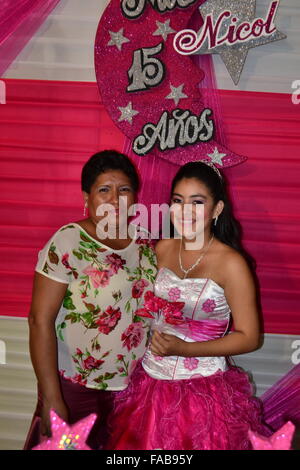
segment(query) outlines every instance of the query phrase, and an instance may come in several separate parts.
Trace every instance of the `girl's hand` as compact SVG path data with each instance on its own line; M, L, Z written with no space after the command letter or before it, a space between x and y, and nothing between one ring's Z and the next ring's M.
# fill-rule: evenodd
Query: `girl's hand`
M181 356L185 357L188 352L188 347L189 343L173 335L170 335L165 333L161 333L155 330L152 336L150 348L152 354L159 356Z

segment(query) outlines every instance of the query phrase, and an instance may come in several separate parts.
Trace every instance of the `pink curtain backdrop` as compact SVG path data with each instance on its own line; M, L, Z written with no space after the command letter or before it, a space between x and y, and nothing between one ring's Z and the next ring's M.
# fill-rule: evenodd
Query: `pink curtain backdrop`
M1 315L26 316L29 309L33 271L38 251L57 228L66 223L82 218L83 207L80 186L80 174L82 165L92 153L107 148L123 149L127 144L119 130L115 127L100 102L96 83L60 82L20 80L7 80L7 105L0 105L0 153L1 195L0 218L2 236L0 249ZM293 105L289 94L256 93L220 90L221 109L229 149L249 157L248 161L240 166L226 170L231 186L236 213L243 225L245 245L257 261L265 329L267 333L300 334L299 308L300 250L299 246L300 212L299 187L300 165L299 152L300 140L298 107ZM176 165L155 157L134 157L143 180L139 201L147 204L168 202L170 182L177 169Z
M0 14L0 48L1 52L0 59L0 77L5 71L19 53L24 47L60 0L2 0Z

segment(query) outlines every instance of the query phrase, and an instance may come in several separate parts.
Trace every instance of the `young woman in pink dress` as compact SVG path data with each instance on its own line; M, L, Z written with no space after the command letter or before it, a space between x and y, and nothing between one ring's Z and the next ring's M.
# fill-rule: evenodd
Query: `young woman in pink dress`
M134 450L140 449L187 450L228 450L251 449L247 430L270 434L261 421L261 403L253 395L252 386L246 373L233 365L231 357L256 350L260 347L260 323L255 282L249 263L239 241L239 225L233 216L224 178L216 168L203 162L190 162L180 168L172 183L171 198L171 218L180 236L159 241L156 246L159 270L154 287L154 295L170 302L181 302L183 321L170 323L161 318L159 329L154 322L151 343L140 365L133 374L129 387L118 395L111 424L111 434L107 449ZM201 248L191 247L191 233L204 236ZM201 230L197 229L198 205L203 208L203 222ZM186 220L183 215L186 204L191 204L192 211ZM234 328L230 331L232 320Z

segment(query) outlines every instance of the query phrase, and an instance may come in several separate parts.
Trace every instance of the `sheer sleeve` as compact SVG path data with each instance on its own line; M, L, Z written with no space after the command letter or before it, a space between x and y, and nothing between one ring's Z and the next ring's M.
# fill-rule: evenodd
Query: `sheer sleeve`
M72 279L72 269L69 263L69 252L72 248L65 238L64 233L59 231L54 235L39 253L35 271L58 282L69 284Z

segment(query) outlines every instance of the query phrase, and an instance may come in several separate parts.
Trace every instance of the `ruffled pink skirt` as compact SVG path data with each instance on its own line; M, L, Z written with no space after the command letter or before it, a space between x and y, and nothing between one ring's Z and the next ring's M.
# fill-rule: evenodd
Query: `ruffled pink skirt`
M247 374L237 367L231 367L225 372L218 372L208 377L203 377L186 380L157 380L150 377L139 364L132 376L130 384L127 389L119 393L116 399L112 416L109 424L110 434L107 449L112 450L152 450L156 449L169 450L250 450L251 446L248 436L248 429L266 435L271 434L261 421L262 410L260 400L253 396L253 389Z

